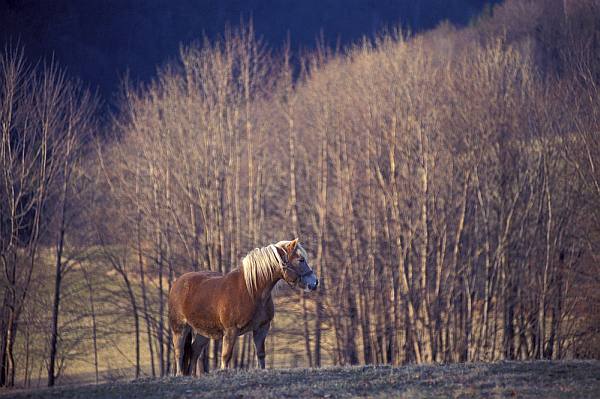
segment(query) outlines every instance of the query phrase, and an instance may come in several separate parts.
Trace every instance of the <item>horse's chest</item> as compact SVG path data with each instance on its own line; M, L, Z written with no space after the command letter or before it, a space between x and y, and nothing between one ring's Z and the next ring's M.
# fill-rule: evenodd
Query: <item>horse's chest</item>
M240 335L250 331L254 331L265 324L271 321L273 317L273 310L272 305L267 304L262 306L257 306L251 317L243 322L238 327L240 330Z

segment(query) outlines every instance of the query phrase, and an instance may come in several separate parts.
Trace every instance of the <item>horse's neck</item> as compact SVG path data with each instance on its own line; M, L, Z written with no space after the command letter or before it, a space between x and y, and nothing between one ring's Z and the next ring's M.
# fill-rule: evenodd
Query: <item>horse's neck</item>
M277 283L282 277L277 272L272 280L264 281L258 284L257 288L254 294L254 300L260 303L266 303L269 298L271 297L272 291Z

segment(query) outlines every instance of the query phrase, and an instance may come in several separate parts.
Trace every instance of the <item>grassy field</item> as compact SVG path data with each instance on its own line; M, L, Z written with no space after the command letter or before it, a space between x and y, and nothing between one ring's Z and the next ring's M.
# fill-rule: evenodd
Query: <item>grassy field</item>
M160 379L141 379L128 382L94 385L66 386L50 389L4 392L0 397L23 398L145 398L264 398L301 397L348 398L355 397L460 398L483 397L550 398L600 398L600 361L575 361L571 362L507 362L493 363L411 366L393 368L388 366L342 367L315 369L288 369L237 371L217 371L201 378L175 377Z

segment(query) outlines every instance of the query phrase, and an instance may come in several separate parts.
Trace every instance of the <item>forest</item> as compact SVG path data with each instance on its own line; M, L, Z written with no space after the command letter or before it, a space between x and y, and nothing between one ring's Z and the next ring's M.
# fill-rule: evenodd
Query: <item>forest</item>
M0 386L23 387L173 374L174 361L165 300L175 278L194 269L230 272L251 249L298 236L320 281L319 291L307 294L281 284L275 296L277 315L267 343L267 367L319 367L331 365L481 362L512 360L600 358L600 51L600 0L508 0L491 8L463 28L446 23L420 34L394 28L340 49L320 43L313 52L299 56L285 43L272 49L256 35L251 21L226 29L221 36L181 47L178 58L158 68L154 80L142 85L123 79L117 109L109 118L102 117L102 99L54 61L31 62L20 45L7 46L0 56ZM233 360L237 368L253 368L256 363L250 336L240 337ZM216 369L220 343L210 343L211 367Z

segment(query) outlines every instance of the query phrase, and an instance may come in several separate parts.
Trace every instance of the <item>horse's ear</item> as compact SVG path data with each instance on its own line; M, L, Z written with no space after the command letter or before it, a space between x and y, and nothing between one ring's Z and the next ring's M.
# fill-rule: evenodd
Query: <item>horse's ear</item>
M296 238L295 239L284 245L285 249L290 256L294 251L295 250L299 240L300 239Z

